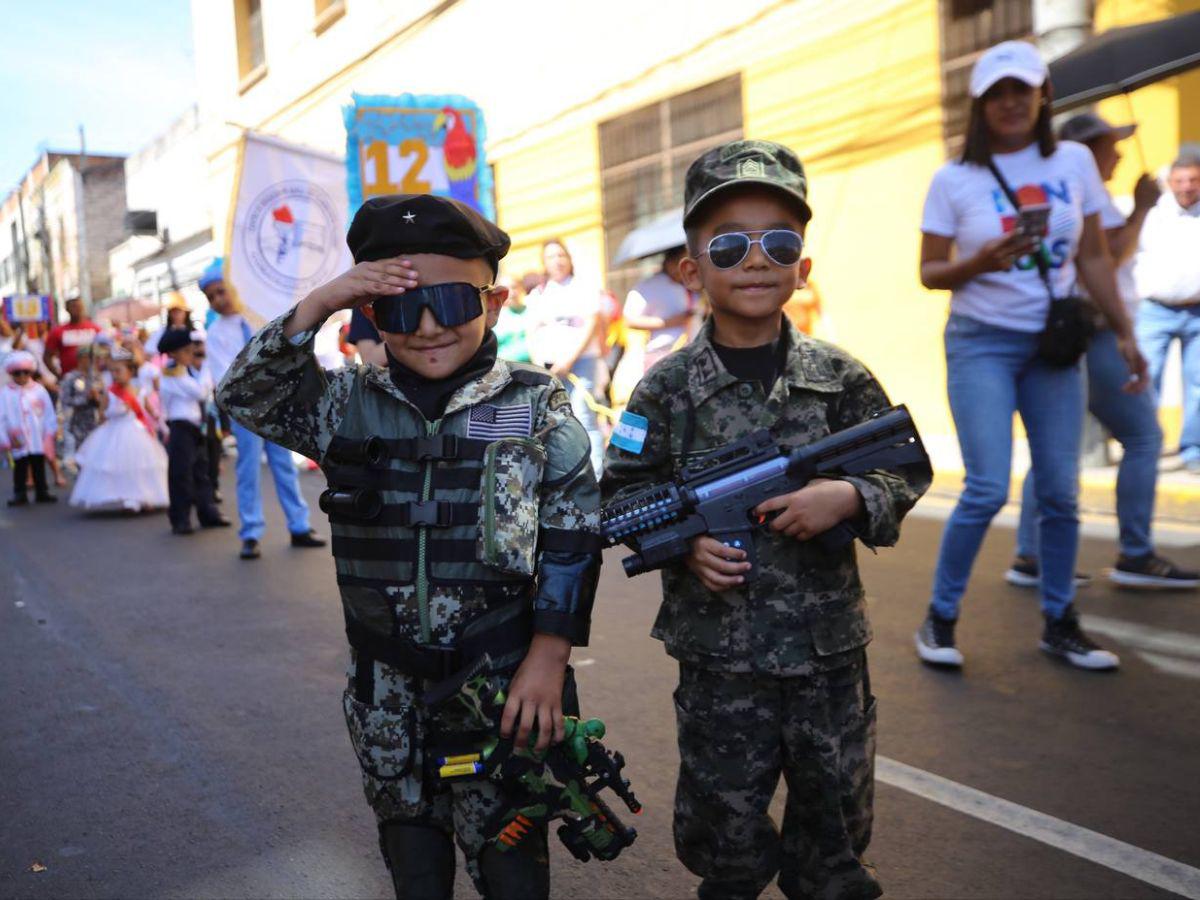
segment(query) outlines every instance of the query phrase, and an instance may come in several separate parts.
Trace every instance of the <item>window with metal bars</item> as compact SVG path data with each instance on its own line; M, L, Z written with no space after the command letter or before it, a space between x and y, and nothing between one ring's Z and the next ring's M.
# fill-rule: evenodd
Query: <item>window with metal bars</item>
M743 136L741 75L735 75L632 111L599 125L603 223L608 264L607 287L622 299L636 282L654 271L653 264L631 261L612 268L611 261L622 241L632 230L683 204L683 178L690 163L708 148Z
M970 105L969 83L971 70L978 57L989 47L1006 40L1027 39L1033 35L1033 0L939 0L941 47L943 134L947 158L953 158L961 155Z

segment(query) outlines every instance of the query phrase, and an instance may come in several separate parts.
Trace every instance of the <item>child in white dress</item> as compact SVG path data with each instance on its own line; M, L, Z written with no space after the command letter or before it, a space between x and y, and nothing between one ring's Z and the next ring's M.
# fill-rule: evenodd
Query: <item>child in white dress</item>
M4 363L10 382L0 388L0 453L10 452L13 458L13 496L8 502L9 507L29 504L27 482L31 471L35 487L35 498L38 503L54 503L57 499L48 491L45 469L47 458L53 457L57 418L50 396L44 387L32 379L37 369L35 358L27 351L20 350L9 353Z
M87 438L76 454L82 468L70 498L71 505L89 510L117 510L138 511L164 508L168 505L167 458L165 450L153 435L153 427L138 400L134 382L138 369L132 357L114 357L110 366L113 382L101 399L104 421Z

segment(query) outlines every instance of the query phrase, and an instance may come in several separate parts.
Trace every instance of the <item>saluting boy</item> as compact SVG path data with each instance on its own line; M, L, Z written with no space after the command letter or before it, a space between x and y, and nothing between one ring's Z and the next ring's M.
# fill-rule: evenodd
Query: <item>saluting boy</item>
M320 462L330 482L321 504L332 520L332 544L352 658L344 704L351 739L363 769L364 787L379 824L380 843L399 897L452 897L456 836L477 889L489 898L548 897L550 880L544 832L505 853L486 843L485 824L509 800L492 780L431 784L422 773L423 755L432 739L453 737L459 725L446 711L425 709L421 694L487 654L508 695L500 730L523 746L536 724L539 750L562 737L564 707L574 696L567 663L572 645L586 644L599 562L599 498L586 435L561 384L543 369L498 359L492 324L508 292L494 285L499 262L509 248L509 236L462 203L429 194L372 198L357 212L347 238L357 264L258 333L238 356L219 387L219 402L245 428ZM334 311L360 307L377 328L388 351L388 365L322 371L313 355L313 336Z
M817 482L761 504L755 512L774 519L754 536L761 574L747 584L745 554L706 536L696 538L686 563L663 570L663 602L652 632L681 666L675 698L681 765L676 795L674 833L679 860L701 878L701 898L757 897L778 871L780 888L788 898L869 898L882 892L863 856L871 834L875 714L864 650L871 636L853 546L829 554L808 539L846 521L868 546L889 546L898 540L900 521L931 482L927 465L901 470ZM671 478L697 456L767 427L780 444L796 448L863 421L890 405L874 376L846 352L801 334L781 313L786 302L805 283L812 261L802 255L804 230L810 217L803 166L788 148L766 141L736 141L709 151L694 162L686 174L684 223L689 249L679 268L688 289L706 292L713 312L695 341L654 366L637 386L607 452L602 491L606 502ZM789 788L781 836L767 812L782 772Z

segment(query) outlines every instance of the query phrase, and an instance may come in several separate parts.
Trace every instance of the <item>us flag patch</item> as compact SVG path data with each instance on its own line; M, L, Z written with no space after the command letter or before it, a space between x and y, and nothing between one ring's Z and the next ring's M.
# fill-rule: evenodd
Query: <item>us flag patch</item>
M498 406L487 404L482 404L470 408L467 432L468 438L492 441L505 437L522 436L530 436L532 431L532 414L531 405L521 404L509 406Z

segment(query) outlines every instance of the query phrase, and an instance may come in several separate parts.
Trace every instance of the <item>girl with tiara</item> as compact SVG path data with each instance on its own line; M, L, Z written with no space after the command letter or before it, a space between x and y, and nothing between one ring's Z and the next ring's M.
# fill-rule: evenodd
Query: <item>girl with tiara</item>
M164 508L168 505L166 452L154 436L153 426L136 396L137 365L132 356L123 351L116 351L110 365L113 383L102 395L101 404L104 421L87 438L76 453L82 469L70 497L70 505L90 510L124 510L132 512Z

